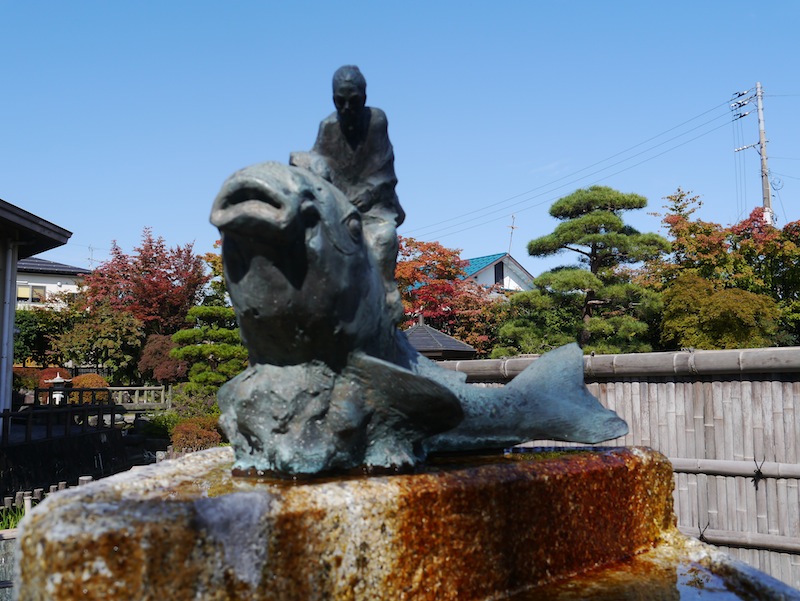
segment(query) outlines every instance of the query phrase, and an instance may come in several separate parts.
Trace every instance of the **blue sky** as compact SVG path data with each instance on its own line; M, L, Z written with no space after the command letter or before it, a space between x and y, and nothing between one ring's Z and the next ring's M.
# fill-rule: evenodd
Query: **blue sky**
M733 94L763 83L769 166L774 180L773 205L780 225L800 218L800 88L797 39L800 4L794 1L552 2L435 2L80 1L0 0L2 110L0 120L0 197L74 232L69 244L42 257L88 268L107 258L112 239L130 253L147 225L171 245L193 242L197 251L208 252L219 235L208 222L209 207L225 177L241 167L266 160L287 161L290 152L312 146L319 121L333 110L329 79L341 64L359 64L368 81L368 104L385 109L395 150L399 197L408 216L399 233L463 249L463 258L508 251L513 213L516 220L511 252L534 275L571 258L534 259L527 256L526 241L552 231L557 222L546 211L557 198L595 183L648 197L648 209L628 214L627 220L642 231L659 231L659 219L651 215L678 186L702 196L701 218L725 224L736 222L762 202L758 151L732 149L758 141L757 113L732 122L729 103Z

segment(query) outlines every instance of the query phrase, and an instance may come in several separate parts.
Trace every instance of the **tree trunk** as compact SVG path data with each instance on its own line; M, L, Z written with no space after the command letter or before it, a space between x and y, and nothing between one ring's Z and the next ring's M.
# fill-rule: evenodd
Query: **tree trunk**
M595 290L586 290L586 297L582 313L583 326L579 332L578 341L579 345L583 347L590 341L590 333L588 328L589 320L591 319L593 311L593 302L595 299Z

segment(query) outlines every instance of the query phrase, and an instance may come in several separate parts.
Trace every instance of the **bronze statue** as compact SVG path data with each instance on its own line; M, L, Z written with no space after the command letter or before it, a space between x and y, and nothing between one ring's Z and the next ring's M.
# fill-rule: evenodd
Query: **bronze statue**
M401 300L395 284L394 273L398 247L396 228L404 222L405 215L395 191L397 180L394 169L394 151L388 135L388 119L381 109L366 106L366 80L356 65L338 68L333 77L333 99L336 111L321 122L316 141L310 152L295 152L290 155L290 165L303 167L335 185L363 214L364 230L370 250L374 253L385 282L390 310L399 323L403 313Z
M312 152L292 154L293 167L268 162L245 168L227 179L214 203L210 219L222 234L222 254L228 287L249 357L249 368L219 389L220 422L236 453L235 470L293 476L322 474L359 467L406 469L424 460L427 453L504 447L536 438L593 443L625 435L628 425L613 412L602 407L584 386L582 352L574 343L544 355L504 388L478 388L465 383L463 374L440 368L417 353L397 328L399 299L393 277L397 249L395 228L404 217L396 197L392 153L382 112L366 107L365 83L355 67L344 67L334 77L334 99L338 112L324 121Z

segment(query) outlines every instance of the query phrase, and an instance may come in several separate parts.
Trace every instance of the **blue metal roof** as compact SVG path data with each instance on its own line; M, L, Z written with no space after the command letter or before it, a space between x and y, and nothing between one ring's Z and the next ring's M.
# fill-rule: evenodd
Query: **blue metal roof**
M462 279L468 278L485 268L489 266L508 255L508 253L500 253L481 257L467 259L468 263L464 268L465 274Z

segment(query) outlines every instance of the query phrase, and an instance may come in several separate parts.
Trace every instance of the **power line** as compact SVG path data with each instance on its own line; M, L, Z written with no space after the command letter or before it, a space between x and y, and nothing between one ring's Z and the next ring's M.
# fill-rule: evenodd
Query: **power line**
M792 176L770 170L770 173L773 173L782 177L787 177L785 178L800 180L800 177Z
M736 219L739 220L747 212L748 200L747 174L748 174L747 154L738 151L750 147L745 145L743 118L751 113L749 111L744 113L733 113L731 120L732 129L734 133L733 153L734 163L734 178L736 197ZM754 96L750 96L744 99L734 102L730 105L731 111L740 109L747 105L753 100ZM734 100L750 93L751 89L734 96Z
M726 115L719 115L677 135L649 147L637 153L579 177L576 176L620 156L628 153L642 146L690 123L728 104L726 102L717 105L685 121L639 143L588 166L529 190L454 217L410 230L408 234L424 235L430 237L440 232L484 218L480 215L469 219L464 219L472 215L493 212L498 208L520 197L527 197L508 206L509 209L523 204L527 204L534 199L550 194L562 188L572 185L636 158L687 135L712 123ZM683 142L646 160L650 160L684 145ZM720 127L716 127L685 142L687 143L714 131ZM550 202L550 198L529 206L525 210ZM545 188L551 188L538 194L529 195ZM604 177L610 177L628 169L624 169ZM553 187L555 183L569 180L561 185ZM637 166L647 161L642 161L633 166Z
M783 202L782 197L780 193L780 189L776 189L775 191L779 201L784 217L784 221L788 223L788 220L785 208L783 204Z
M743 158L743 154L734 152L733 155L734 178L737 216L741 215L743 203L742 200L743 190L746 190L746 187L742 185L742 178L745 171L741 165ZM735 119L731 119L731 129L733 137L733 147L736 148L742 146L741 135L741 120Z
M480 227L486 224L506 219L508 215L504 214L494 218L479 216L453 223L438 229L434 229L425 234L429 237L442 238ZM639 166L707 135L728 125L727 121L722 124L643 160L619 170L605 175L587 184L594 185L604 180ZM531 198L515 203L507 208L514 208L533 199L553 192L591 176L601 173L607 169L648 152L644 151L608 167L597 171L537 195ZM538 203L521 208L516 208L514 213L520 213L545 204L553 202L559 198L550 196ZM447 230L479 220L479 223L453 231ZM433 228L433 224L427 228L418 228L414 231ZM662 144L647 149L651 150Z

